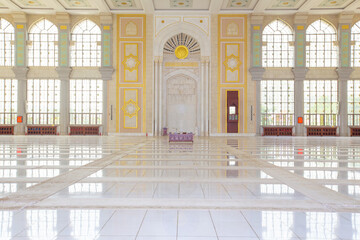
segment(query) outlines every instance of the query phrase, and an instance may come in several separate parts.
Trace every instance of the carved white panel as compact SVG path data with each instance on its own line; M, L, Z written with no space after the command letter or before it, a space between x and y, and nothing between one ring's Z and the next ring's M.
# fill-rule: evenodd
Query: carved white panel
M209 16L155 16L155 36L156 36L162 31L168 27L181 22L187 23L193 25L199 30L204 32L208 35L209 35L210 29L210 21Z

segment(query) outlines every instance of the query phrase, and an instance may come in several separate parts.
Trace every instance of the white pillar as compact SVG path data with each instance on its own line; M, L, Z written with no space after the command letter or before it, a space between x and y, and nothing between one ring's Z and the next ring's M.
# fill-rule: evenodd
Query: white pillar
M163 90L162 72L162 63L163 65L162 57L160 57L159 60L159 74L158 72L159 80L159 90L158 88L159 94L159 136L161 136L163 125L162 121L163 117L163 99L163 94L162 88Z
M305 134L305 130L304 123L298 123L297 117L304 117L304 80L302 79L296 79L295 77L294 88L294 100L295 120L294 118L295 126L295 130L296 136L304 136Z
M26 90L27 84L27 83L26 79L19 79L18 77L18 95L17 102L18 100L17 107L17 115L23 117L23 122L21 123L17 123L17 124L14 130L15 131L14 134L19 135L24 135L25 133L25 128L27 124L26 107L26 96L27 88Z
M154 98L154 135L155 136L159 135L158 134L158 112L159 108L158 99L158 87L159 89L158 82L158 58L155 58L154 61Z
M261 135L261 82L262 81L258 80L256 82L256 135L259 136Z
M68 133L68 129L70 125L69 108L69 94L69 79L61 79L61 95L60 114L60 134L63 135L67 135Z
M107 135L108 130L107 132L108 110L108 81L104 80L103 81L103 106L102 123L103 131L102 133L103 135Z
M205 59L206 58L202 57L201 62L201 70L200 87L200 136L204 136L204 109L205 111L204 102L204 96L205 88L204 90L205 74Z
M209 130L209 59L207 59L206 63L205 72L206 76L205 74L205 136L209 136L210 131Z

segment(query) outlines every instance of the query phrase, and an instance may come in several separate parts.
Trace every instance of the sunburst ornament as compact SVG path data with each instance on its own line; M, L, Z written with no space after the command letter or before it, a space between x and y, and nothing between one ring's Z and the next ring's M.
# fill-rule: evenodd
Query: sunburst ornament
M124 112L125 116L129 116L131 118L136 115L137 115L137 114L140 109L140 107L136 104L138 103L134 102L131 98L129 101L125 102L124 107L123 105L122 109Z
M241 64L241 61L237 58L239 57L237 57L232 54L232 55L229 56L225 58L224 64L227 70L231 70L229 71L233 72L238 69Z
M138 57L136 57L131 54L127 56L126 56L122 63L123 63L123 66L124 64L126 70L132 71L137 69L140 63L140 61L136 58Z
M189 52L188 48L185 46L182 45L178 46L175 50L175 56L179 59L184 59L188 56Z

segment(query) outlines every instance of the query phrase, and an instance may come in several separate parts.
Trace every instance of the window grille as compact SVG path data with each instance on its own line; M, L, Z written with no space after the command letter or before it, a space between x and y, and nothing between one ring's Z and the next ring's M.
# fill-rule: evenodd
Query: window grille
M48 79L50 80L40 79L29 79L27 82L27 123L30 125L60 125L60 80Z
M97 80L82 79L78 80L70 80L70 125L102 125L103 103L103 80Z
M14 66L14 27L6 20L2 18L0 18L0 66Z
M13 125L17 123L17 97L18 91L17 80L9 79L0 79L0 124L9 125Z
M336 67L338 64L338 50L336 32L333 26L323 20L317 20L308 27L306 31L306 39L307 43L306 50L306 67Z
M42 19L32 26L29 31L29 35L28 58L28 66L58 66L58 47L57 43L58 39L58 30L56 26L51 22L45 19Z
M360 21L356 23L355 23L351 29L351 40L353 44L351 44L351 61L352 67L360 67Z
M348 125L353 126L360 126L360 80L349 80L347 84L348 90L347 88L348 98Z
M264 126L279 126L294 125L294 81L288 80L262 80L261 83L261 124Z
M337 126L338 116L338 105L337 80L304 80L304 109L305 125L312 126Z
M269 24L264 28L262 38L263 42L262 53L262 67L293 67L294 63L294 47L292 43L293 39L293 32L291 28L287 24L280 20L275 20Z
M101 67L101 45L99 44L101 41L101 31L99 27L93 22L89 20L84 20L75 26L72 35L72 39L73 43L71 47L71 66L85 67L86 66L97 67Z

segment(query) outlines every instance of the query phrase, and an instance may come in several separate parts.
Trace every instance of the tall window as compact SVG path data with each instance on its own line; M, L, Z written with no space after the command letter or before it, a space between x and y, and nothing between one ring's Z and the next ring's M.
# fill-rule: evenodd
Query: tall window
M354 44L351 45L351 59L352 67L360 67L360 21L356 23L355 23L352 28L351 31L351 40Z
M14 64L14 43L13 45L14 37L14 27L6 20L2 18L0 18L0 66L13 66Z
M72 40L74 43L71 48L71 66L80 66L78 67L87 66L97 67L101 66L101 31L99 27L93 22L89 20L84 20L75 26L72 33Z
M29 79L27 82L27 123L30 125L40 125L38 124L47 125L56 125L60 124L60 80L48 79L50 80L38 79Z
M317 20L308 27L306 31L306 39L307 43L306 52L306 67L336 67L338 64L338 47L335 28L327 22L323 20Z
M102 125L102 115L103 111L102 107L103 101L103 94L102 90L103 80L96 80L83 79L79 80L70 80L70 125Z
M0 124L11 125L16 124L17 110L17 80L9 79L0 79Z
M305 125L316 126L337 126L338 103L337 88L337 80L305 80L304 83L304 109Z
M275 20L269 24L264 28L263 35L262 59L262 63L263 67L293 67L294 63L294 47L291 43L293 40L293 32L291 28L287 24L280 20Z
M348 125L353 126L359 126L360 124L360 80L349 80L348 83Z
M58 30L56 26L51 22L45 19L42 19L32 26L29 31L29 36L30 44L28 48L28 62L29 66L58 66L58 48L57 44L58 38Z
M269 126L274 125L278 126L283 125L294 125L294 81L286 80L265 80L261 82L261 124L265 126Z

